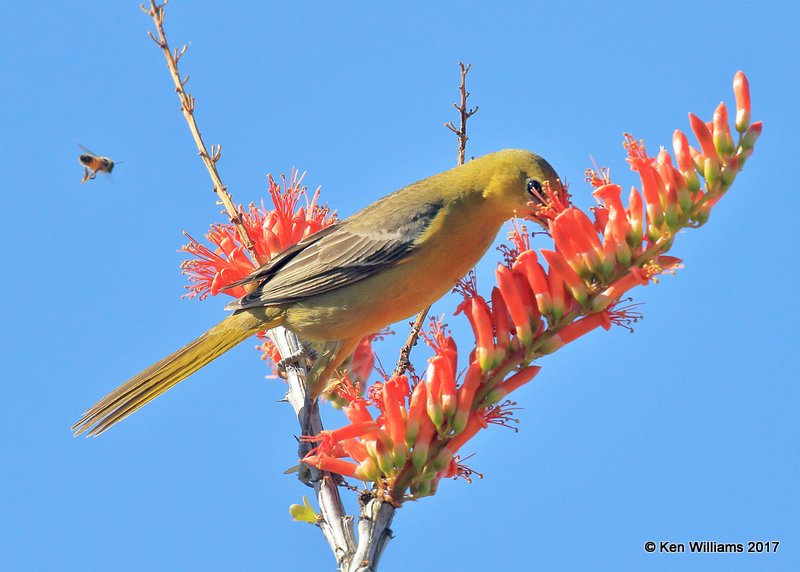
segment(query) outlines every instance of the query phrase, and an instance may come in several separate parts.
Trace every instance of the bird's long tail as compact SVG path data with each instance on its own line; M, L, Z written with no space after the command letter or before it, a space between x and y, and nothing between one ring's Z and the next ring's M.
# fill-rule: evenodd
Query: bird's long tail
M265 308L252 311L243 311L230 316L182 348L159 361L130 379L90 408L72 428L76 436L87 431L89 436L99 435L175 385L258 331L274 327L278 322L277 318L271 321L263 315Z

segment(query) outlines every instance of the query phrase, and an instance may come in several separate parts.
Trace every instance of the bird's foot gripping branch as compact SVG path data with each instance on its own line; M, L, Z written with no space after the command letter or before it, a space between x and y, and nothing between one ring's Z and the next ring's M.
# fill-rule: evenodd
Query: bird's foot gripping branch
M475 346L467 355L465 367L460 365L458 348L439 321L424 336L434 352L423 377L396 375L366 387L372 360L369 337L362 341L350 371L340 372L334 390L350 423L343 427L303 438L315 446L301 461L320 469L372 483L383 499L398 505L407 499L432 495L443 477L470 476L470 471L460 463L458 454L469 439L492 424L508 425L514 404L505 397L538 375L540 367L531 363L594 329L618 324L628 327L640 317L634 306L621 304L628 291L680 267L680 259L668 255L680 231L705 225L715 204L726 194L753 151L763 125L750 122L750 98L747 80L741 71L733 78L736 99L735 140L724 103L718 106L710 123L689 115L699 148L691 147L685 134L676 130L672 143L674 156L663 149L654 157L648 155L642 142L625 134L628 164L641 180L623 199L622 187L612 182L606 169L586 171L597 205L588 214L571 205L566 190L551 191L545 184L530 207L553 241L553 247L533 250L525 226L516 224L495 273L497 282L487 299L478 293L474 280L466 278L457 289L464 297L456 312L467 316L475 336ZM218 247L212 251L193 241L185 248L199 258L183 265L191 280L190 295L204 297L247 275L258 264L333 220L329 212L312 201L298 208L302 192L295 178L293 184L269 187L275 207L269 211L252 207L244 219L263 260L248 259L232 225L215 225L206 237Z

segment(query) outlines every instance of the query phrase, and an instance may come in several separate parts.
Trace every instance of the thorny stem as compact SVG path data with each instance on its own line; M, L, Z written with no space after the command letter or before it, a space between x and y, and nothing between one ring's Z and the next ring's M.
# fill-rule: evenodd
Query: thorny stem
M466 89L466 77L471 67L471 63L465 66L463 62L458 62L461 73L461 80L459 88L461 96L460 104L453 103L454 108L460 112L460 126L457 130L451 121L443 124L457 135L458 143L458 165L464 165L465 159L466 143L468 139L467 132L467 120L478 111L478 106L472 109L467 109L467 99L470 94ZM412 326L408 338L401 351L393 376L403 375L407 369L413 369L410 363L410 353L417 342L422 329L425 318L430 310L430 305L417 314Z
M302 470L308 470L309 481L315 490L322 518L318 524L330 546L340 571L346 571L356 547L352 516L346 514L338 488L341 477L315 468L304 465ZM306 391L305 378L307 370L302 361L302 346L296 335L281 326L267 332L267 336L271 339L282 356L301 356L284 362L287 386L286 399L294 410L301 427L301 435L316 435L323 429L317 400L309 401ZM309 442L301 441L299 455L301 459L313 445Z
M346 514L338 489L341 476L310 468L310 480L316 492L322 518L319 525L336 559L339 571L350 571L356 549L365 544L364 557L373 559L376 564L380 554L374 551L382 549L392 534L388 527L392 518L374 519L376 523L386 522L385 531L373 526L378 541L370 542L370 538L362 538L362 543L356 546L353 528L353 517ZM211 155L207 150L194 117L194 98L184 89L189 77L182 80L178 68L178 62L185 53L188 47L172 52L169 47L163 26L167 0L159 5L154 0L150 0L150 9L141 4L141 9L153 19L159 38L147 32L164 54L181 103L181 110L192 134L202 159L212 180L215 192L224 206L230 220L235 227L245 247L252 256L254 261L258 260L251 240L230 195L221 180L215 165L221 156L221 145L212 146ZM308 370L302 360L303 354L302 346L296 335L282 327L270 330L267 334L277 346L282 357L294 357L286 366L288 388L286 398L292 405L300 423L302 435L316 435L323 428L317 402L310 400L306 392L305 379ZM301 442L300 458L307 453L301 449L309 444ZM362 510L362 521L368 515ZM375 568L359 568L359 570L372 570Z
M162 4L158 4L153 0L149 0L150 8L140 5L141 9L152 18L159 38L148 31L148 34L163 52L178 95L181 102L181 110L187 122L201 157L208 171L214 186L214 190L225 209L231 222L235 226L244 246L253 256L253 260L257 260L254 250L254 245L243 224L239 213L232 200L231 196L223 184L217 171L216 164L221 156L221 145L212 146L211 155L207 150L194 117L194 111L195 99L185 90L185 86L189 79L188 75L182 80L178 67L178 62L188 49L185 44L180 51L171 51L167 41L163 26L165 14L165 7L169 0L165 0Z

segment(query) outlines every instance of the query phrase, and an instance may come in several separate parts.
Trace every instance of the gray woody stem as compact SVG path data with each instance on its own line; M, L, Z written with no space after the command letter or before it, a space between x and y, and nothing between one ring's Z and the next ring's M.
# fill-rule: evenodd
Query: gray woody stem
M358 527L359 534L357 547L353 527L353 517L346 514L336 482L337 476L309 466L310 476L316 493L322 519L318 524L330 546L340 572L375 572L381 555L392 536L390 526L396 510L392 505L377 498L371 493L366 493L362 498ZM317 401L310 403L306 392L305 379L307 371L304 365L304 351L297 336L282 326L268 331L267 335L275 344L281 356L294 356L288 362L284 362L288 387L286 398L293 408L300 424L302 435L316 435L323 429ZM300 449L301 458L312 447L309 443L301 442Z
M353 518L346 514L337 486L332 475L310 466L310 475L317 497L322 517L318 524L328 542L341 570L345 570L342 566L355 549L355 537L353 527ZM281 356L300 356L284 363L288 387L286 398L294 410L300 424L302 435L317 435L323 428L317 401L310 404L306 392L305 377L307 372L303 362L304 351L296 335L282 326L268 331L267 336L273 341ZM300 442L300 456L304 456L311 447L310 443Z

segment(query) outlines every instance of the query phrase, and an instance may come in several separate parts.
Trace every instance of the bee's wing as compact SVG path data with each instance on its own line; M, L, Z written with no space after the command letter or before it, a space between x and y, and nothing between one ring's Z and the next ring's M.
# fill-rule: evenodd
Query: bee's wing
M86 147L79 143L77 145L87 153L93 156L97 157L98 155Z

